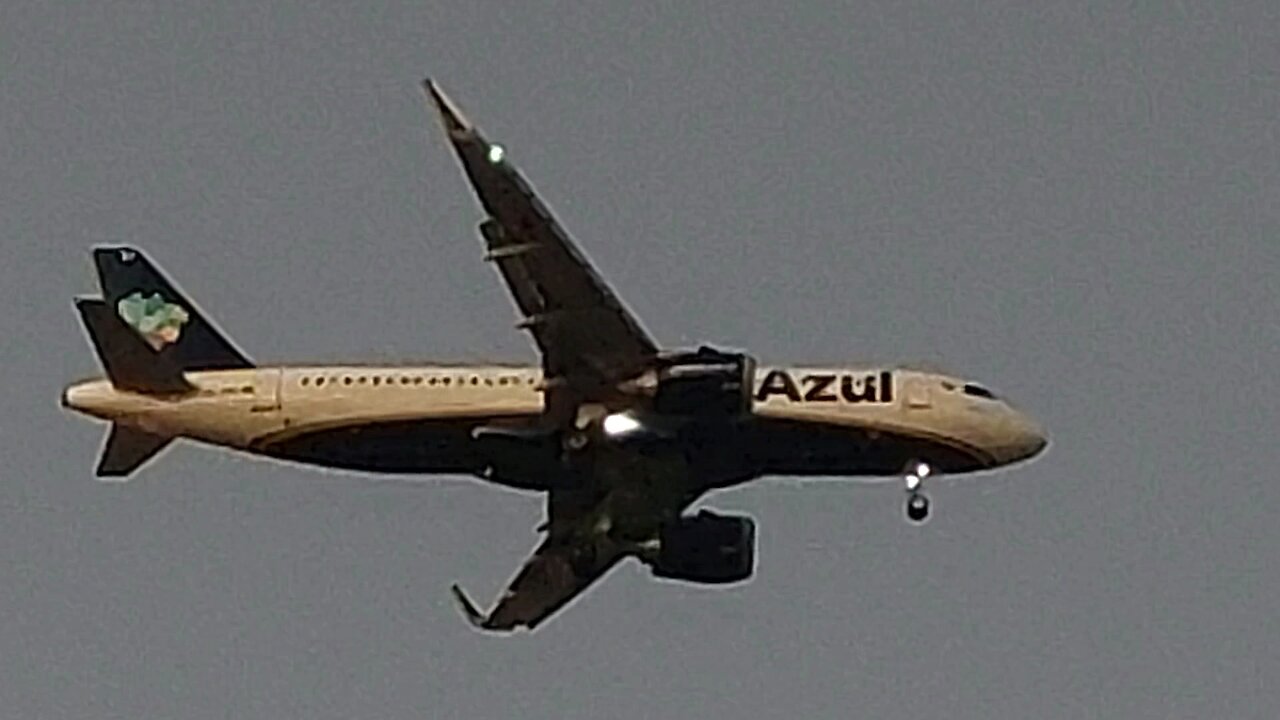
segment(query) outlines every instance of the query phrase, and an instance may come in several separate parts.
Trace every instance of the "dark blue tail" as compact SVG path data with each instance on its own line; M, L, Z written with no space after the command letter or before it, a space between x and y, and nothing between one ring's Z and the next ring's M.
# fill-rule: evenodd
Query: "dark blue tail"
M206 319L192 301L186 297L135 247L96 247L94 256L106 307L130 327L163 359L183 371L246 368L253 367L253 363Z

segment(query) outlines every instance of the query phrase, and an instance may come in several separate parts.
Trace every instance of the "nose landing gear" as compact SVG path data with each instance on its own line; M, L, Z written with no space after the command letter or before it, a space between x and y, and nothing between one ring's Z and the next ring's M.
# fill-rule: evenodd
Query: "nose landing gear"
M908 519L913 523L920 524L927 520L930 506L927 496L919 493L912 493L908 498L905 507L905 511Z
M932 469L927 463L919 462L913 462L908 467L904 475L906 490L908 496L905 506L905 513L909 521L916 524L921 524L928 519L930 508L930 501L923 491L924 480L932 474Z

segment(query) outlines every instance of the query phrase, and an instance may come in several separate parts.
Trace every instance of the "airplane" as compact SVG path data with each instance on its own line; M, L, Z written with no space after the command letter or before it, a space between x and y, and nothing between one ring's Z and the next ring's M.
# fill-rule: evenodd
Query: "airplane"
M106 376L72 384L62 392L62 406L111 423L95 474L102 479L125 479L178 437L284 461L372 473L466 475L547 497L543 539L490 610L482 612L456 584L451 589L466 619L487 631L533 630L622 560L634 557L661 579L708 585L742 583L755 571L755 519L690 508L703 494L766 476L859 477L904 483L906 519L921 524L930 513L924 482L932 476L989 470L1034 458L1048 446L1045 432L1028 416L974 380L901 366L760 365L746 352L711 347L664 349L652 338L561 227L499 144L490 142L433 81L422 84L486 216L479 226L485 256L501 276L540 355L540 364L260 365L253 363L139 248L105 245L92 251L102 297L78 297L74 303Z

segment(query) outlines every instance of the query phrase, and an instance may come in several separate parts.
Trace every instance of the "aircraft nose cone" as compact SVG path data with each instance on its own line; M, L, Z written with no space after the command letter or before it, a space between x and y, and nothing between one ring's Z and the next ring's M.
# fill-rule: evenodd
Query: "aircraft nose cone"
M1020 415L1014 441L1010 444L1007 463L1030 459L1040 454L1048 447L1049 441L1047 435L1041 426L1029 418Z
M1026 453L1025 457L1029 459L1043 452L1048 446L1049 442L1047 437L1042 434L1028 440L1025 447Z

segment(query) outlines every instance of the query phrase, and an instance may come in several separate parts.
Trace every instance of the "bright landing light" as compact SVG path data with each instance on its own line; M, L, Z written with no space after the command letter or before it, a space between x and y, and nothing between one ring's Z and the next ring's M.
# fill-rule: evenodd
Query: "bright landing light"
M490 162L494 164L500 163L503 159L505 155L505 150L501 145L493 144L488 148L487 157Z
M920 486L924 479L928 477L931 473L931 468L927 463L919 462L914 465L905 475L906 484L909 491L914 491Z
M621 413L615 413L606 416L602 422L602 427L605 433L610 436L617 436L632 432L641 428L641 423L629 415Z

